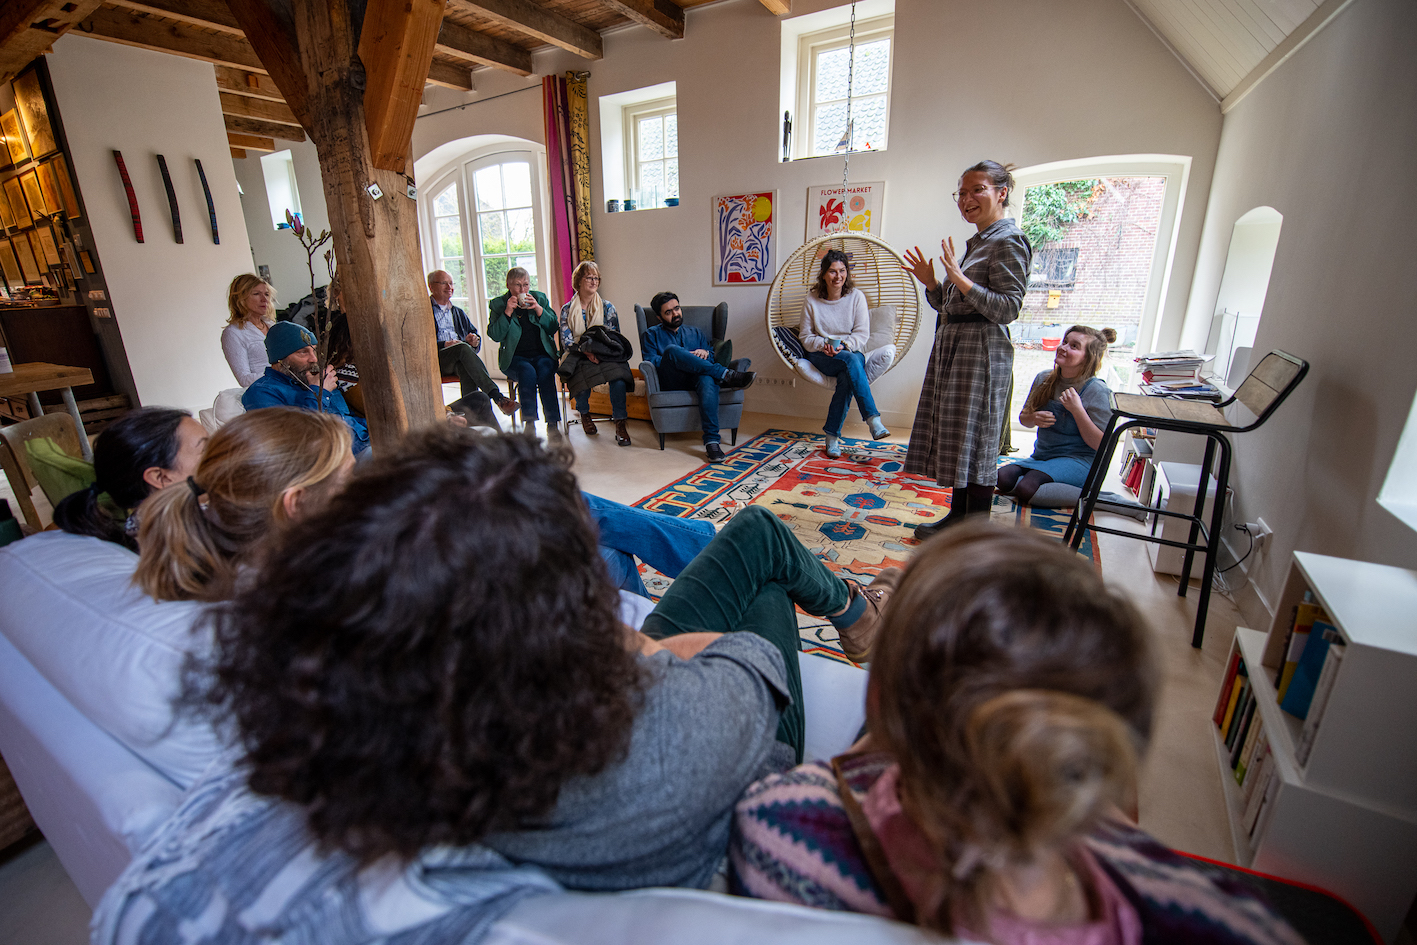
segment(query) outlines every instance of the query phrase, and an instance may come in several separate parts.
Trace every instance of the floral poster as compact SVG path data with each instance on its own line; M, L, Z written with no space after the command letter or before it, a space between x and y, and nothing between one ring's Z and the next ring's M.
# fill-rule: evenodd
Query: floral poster
M713 197L714 247L714 285L767 283L772 280L777 269L773 249L775 230L775 191Z
M882 208L885 184L881 181L813 186L809 188L807 206L806 239L842 232L862 232L880 236Z

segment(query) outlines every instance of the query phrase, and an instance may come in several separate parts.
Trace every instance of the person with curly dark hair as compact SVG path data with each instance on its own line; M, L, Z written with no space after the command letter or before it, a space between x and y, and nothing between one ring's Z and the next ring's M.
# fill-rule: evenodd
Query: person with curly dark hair
M854 587L833 575L773 514L753 507L739 514L682 573L637 634L621 624L590 516L570 468L570 450L545 451L530 436L481 436L440 425L367 464L323 508L280 531L233 600L213 609L214 658L191 675L189 697L232 725L243 758L199 783L106 895L95 918L95 943L164 941L220 912L232 933L222 940L471 942L520 897L567 887L586 890L708 885L726 850L732 806L747 783L802 756L796 605L848 627L876 621L887 593Z

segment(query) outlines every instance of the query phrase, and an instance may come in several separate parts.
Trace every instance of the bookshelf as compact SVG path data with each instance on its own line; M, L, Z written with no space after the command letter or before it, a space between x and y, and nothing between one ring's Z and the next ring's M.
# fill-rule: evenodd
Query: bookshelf
M1249 830L1245 820L1247 803L1232 771L1223 733L1210 722L1238 864L1260 871L1313 884L1343 897L1366 915L1386 941L1393 941L1417 892L1417 616L1417 572L1296 551L1269 631L1238 628L1232 650L1243 658L1255 696L1255 719L1262 721L1273 763L1260 775L1274 778L1274 791ZM1305 763L1298 764L1296 752L1304 722L1280 709L1274 683L1283 663L1285 642L1295 607L1310 590L1346 644Z

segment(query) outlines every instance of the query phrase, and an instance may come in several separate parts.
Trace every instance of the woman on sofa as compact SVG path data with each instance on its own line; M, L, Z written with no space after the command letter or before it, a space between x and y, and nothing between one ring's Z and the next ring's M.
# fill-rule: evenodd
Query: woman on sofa
M348 428L338 417L295 408L273 407L248 412L221 427L210 439L199 465L180 487L154 496L143 505L138 540L141 557L133 580L156 600L222 601L231 597L240 570L252 561L258 542L277 528L314 510L339 488L353 465Z
M869 734L849 753L767 778L750 787L736 808L730 883L750 896L893 917L943 934L1006 945L1041 942L1131 945L1145 941L1299 945L1300 937L1255 895L1240 891L1141 831L1122 811L1135 810L1137 770L1149 738L1160 681L1144 622L1131 604L1105 586L1091 564L1029 529L1001 529L986 522L958 527L924 545L912 560L887 608L872 659L867 704Z
M1026 505L1044 484L1055 481L1082 488L1111 415L1110 389L1098 375L1109 344L1118 337L1111 327L1100 330L1077 324L1068 329L1056 352L1054 368L1036 375L1019 418L1023 426L1039 429L1031 458L1016 460L998 471L998 491Z
M848 254L836 249L827 251L821 262L817 280L805 299L799 334L809 360L824 376L837 378L824 429L826 436L825 454L832 459L841 457L840 437L843 420L850 400L854 395L863 420L869 425L873 439L879 440L891 435L881 420L870 389L863 352L870 334L869 312L864 294L854 287L848 268Z
M182 481L196 469L209 436L203 426L184 411L159 406L131 410L102 430L93 445L95 483L61 500L52 513L55 526L70 534L91 536L136 550L137 520L133 512L152 493Z
M272 285L257 275L248 273L239 275L232 280L228 290L228 321L221 334L221 342L224 355L240 387L247 388L262 376L269 363L264 343L267 332L274 323L276 294Z
M773 514L754 506L736 515L673 584L637 634L618 622L616 597L596 554L596 534L564 450L546 452L529 436L485 436L435 426L363 466L325 508L285 529L230 603L216 608L216 654L204 698L234 730L245 755L239 770L200 783L109 892L95 915L95 943L167 941L167 929L194 928L219 913L236 933L310 943L470 941L520 898L568 887L585 890L708 885L725 851L732 805L746 785L767 771L785 769L802 748L796 604L845 628L875 623L889 582L861 590L834 576Z

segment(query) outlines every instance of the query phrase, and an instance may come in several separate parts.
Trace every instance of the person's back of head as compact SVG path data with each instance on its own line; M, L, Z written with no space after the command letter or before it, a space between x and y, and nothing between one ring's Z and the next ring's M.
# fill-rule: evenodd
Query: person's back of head
M62 530L71 534L92 536L136 550L136 541L124 530L127 512L136 507L155 490L149 470L170 470L177 466L180 446L179 429L187 412L170 408L149 407L132 410L114 421L100 433L93 447L94 483L60 501L53 511L53 522Z
M596 546L596 534L564 453L547 453L531 438L514 435L481 436L438 424L364 465L323 509L284 531L252 581L216 615L217 658L205 700L234 719L247 749L251 788L306 807L311 831L325 844L368 862L388 854L409 858L430 844L472 844L492 830L518 829L551 811L563 783L573 776L594 774L626 750L642 681Z
M185 485L162 490L145 501L140 510L140 560L133 580L156 600L223 600L231 594L238 569L250 560L259 540L290 518L298 502L315 503L340 482L339 472L350 463L350 430L338 417L294 408L272 407L245 413L223 426L209 441L200 464Z
M967 523L925 544L912 562L888 608L870 670L872 738L899 762L901 801L940 859L941 867L920 924L950 932L962 921L973 930L985 930L991 885L1004 870L1062 851L1099 823L1114 804L1126 804L1151 727L1158 676L1142 619L1129 603L1105 587L1092 564L1035 531Z

